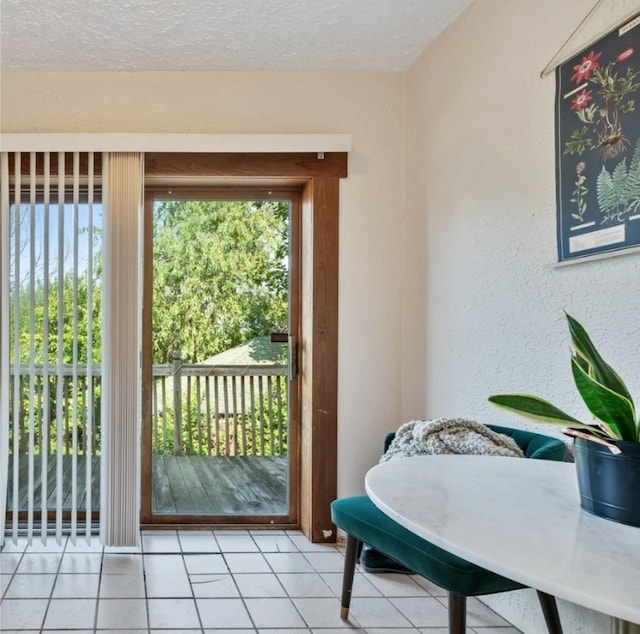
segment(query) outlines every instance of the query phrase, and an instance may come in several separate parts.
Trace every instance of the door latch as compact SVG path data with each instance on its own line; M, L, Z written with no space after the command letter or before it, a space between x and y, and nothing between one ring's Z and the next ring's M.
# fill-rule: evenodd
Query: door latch
M297 376L298 370L298 359L297 342L295 336L287 333L273 332L270 336L270 341L273 343L288 343L288 378L290 382Z

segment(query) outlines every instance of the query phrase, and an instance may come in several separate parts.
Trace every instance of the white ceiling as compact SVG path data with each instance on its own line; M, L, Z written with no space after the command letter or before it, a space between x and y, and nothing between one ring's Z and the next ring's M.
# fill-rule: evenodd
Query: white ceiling
M402 71L407 69L427 47L473 0L0 0L0 67L1 71L216 70L369 70Z

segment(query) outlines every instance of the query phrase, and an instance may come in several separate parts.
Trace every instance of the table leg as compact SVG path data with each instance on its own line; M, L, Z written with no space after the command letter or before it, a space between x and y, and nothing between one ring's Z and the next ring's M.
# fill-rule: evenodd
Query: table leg
M616 618L612 618L612 623L611 634L640 634L640 624L635 624Z

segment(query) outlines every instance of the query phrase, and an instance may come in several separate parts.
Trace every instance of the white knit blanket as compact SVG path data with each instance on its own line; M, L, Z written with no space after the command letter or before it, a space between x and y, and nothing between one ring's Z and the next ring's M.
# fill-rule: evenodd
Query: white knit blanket
M443 454L465 454L524 457L522 450L512 438L495 432L486 426L475 421L456 418L442 418L431 420L411 421L402 425L398 430L386 453L382 456L380 463L395 459L420 455Z

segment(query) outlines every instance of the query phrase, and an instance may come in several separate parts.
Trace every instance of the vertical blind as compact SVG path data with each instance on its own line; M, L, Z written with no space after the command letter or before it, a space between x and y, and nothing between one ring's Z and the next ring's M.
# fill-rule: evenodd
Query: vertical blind
M106 199L104 235L104 327L102 340L103 358L102 408L103 438L100 536L104 544L118 546L136 546L139 538L140 480L140 365L139 356L141 295L140 291L142 202L143 192L143 168L142 155L138 153L114 152L108 156L108 174L103 189Z
M99 346L94 346L96 320L100 322L100 314L94 310L95 291L101 289L99 279L101 204L96 199L97 175L93 153L3 153L0 166L2 187L2 318L0 400L2 413L0 432L3 472L1 505L7 504L12 518L10 533L15 541L23 528L30 544L37 533L45 543L51 531L60 543L65 529L74 541L81 531L90 539L93 507L92 490L96 485L98 446L94 432L96 426L94 401L99 388Z
M0 161L0 545L8 534L15 541L24 531L30 544L38 534L44 543L52 533L60 544L63 535L92 537L92 519L99 517L103 542L113 545L131 545L138 542L139 474L139 310L138 275L140 252L138 241L142 191L141 154L96 154L89 152L1 152ZM112 165L116 174L108 179L108 165ZM7 509L12 523L6 527Z

